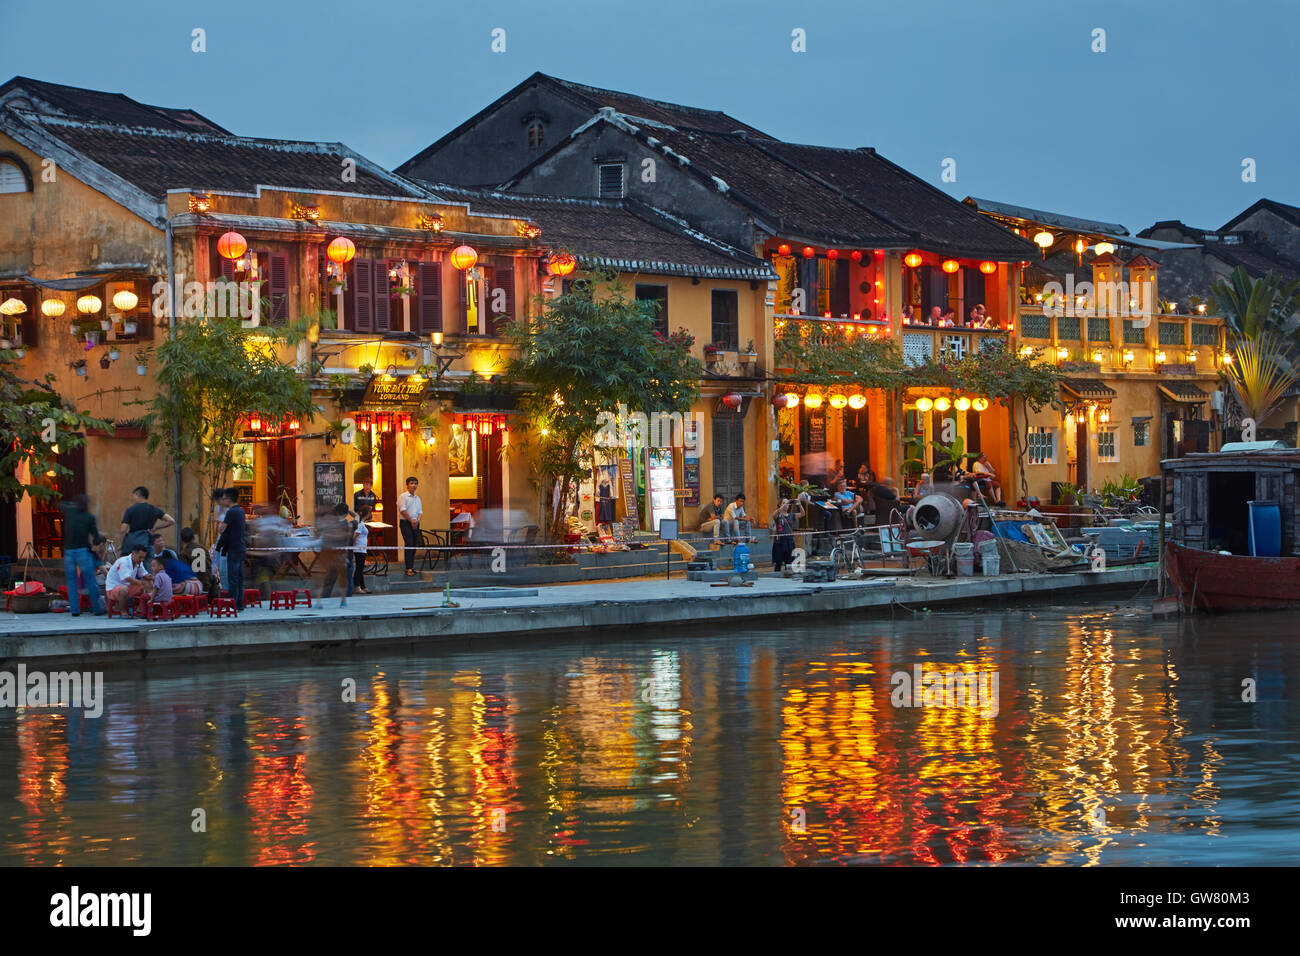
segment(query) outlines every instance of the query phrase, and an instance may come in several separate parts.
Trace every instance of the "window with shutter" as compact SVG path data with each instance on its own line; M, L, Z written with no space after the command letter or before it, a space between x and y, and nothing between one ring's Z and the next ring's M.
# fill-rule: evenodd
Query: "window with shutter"
M138 307L130 316L135 320L137 330L133 340L144 342L153 340L155 336L155 327L158 321L153 314L152 301L152 290L155 280L148 278L134 280L133 289L138 299Z
M738 415L728 414L714 416L712 433L713 441L713 492L722 494L726 502L730 502L736 494L745 490L743 419Z
M417 274L417 325L419 333L426 334L436 331L442 331L443 326L442 307L442 288L441 261L418 263Z
M353 331L370 332L374 331L374 302L373 298L374 286L374 260L355 258L353 262L353 272L349 282L348 299L348 312L350 316L350 327Z
M2 160L0 164L0 193L20 193L27 192L27 180L22 169L14 162L10 160Z
M491 283L492 289L489 295L489 310L492 314L492 335L503 336L506 326L515 319L514 309L515 297L513 260L507 257L501 257L496 260Z
M625 169L625 164L616 163L612 164L600 164L598 168L598 198L605 199L622 199L625 195L624 175Z
M41 297L37 289L23 291L16 296L27 305L27 311L22 315L18 324L21 336L21 341L24 348L35 348L39 343L39 332L40 324L38 320L40 316L39 307Z
M375 328L376 332L388 332L391 327L391 317L393 305L390 293L390 285L389 270L391 265L388 261L380 259L373 262L373 285Z
M288 254L278 253L261 253L258 257L261 265L265 294L269 301L267 322L273 325L286 325L289 319L289 281Z

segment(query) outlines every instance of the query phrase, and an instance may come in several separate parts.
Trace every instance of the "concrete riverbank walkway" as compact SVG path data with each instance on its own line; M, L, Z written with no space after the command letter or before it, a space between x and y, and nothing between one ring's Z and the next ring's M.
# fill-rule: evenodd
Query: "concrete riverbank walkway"
M945 579L880 577L815 584L769 574L760 577L753 587L713 587L706 583L657 579L504 589L452 591L456 608L442 608L443 592L429 592L355 596L341 609L337 597L292 610L247 609L234 619L189 618L166 622L47 613L38 615L0 614L0 664L67 661L96 662L193 658L210 656L298 652L359 645L410 644L563 633L595 628L621 635L642 627L652 633L679 626L754 621L771 616L888 610L894 604L914 609L958 602L1011 601L1130 588L1134 591L1155 584L1155 564L1100 571Z

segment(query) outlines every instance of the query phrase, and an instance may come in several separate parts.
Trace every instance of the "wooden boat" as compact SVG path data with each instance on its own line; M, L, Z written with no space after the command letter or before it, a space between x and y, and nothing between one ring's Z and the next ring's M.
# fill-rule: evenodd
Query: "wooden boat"
M1163 482L1160 514L1173 513L1173 539L1165 543L1161 595L1175 600L1184 612L1200 611L1215 612L1282 608L1300 604L1300 501L1300 452L1279 443L1232 443L1216 453L1196 453L1162 462Z
M1300 557L1255 557L1194 549L1169 541L1166 551L1170 590L1184 611L1224 612L1228 611L1283 608L1300 603Z

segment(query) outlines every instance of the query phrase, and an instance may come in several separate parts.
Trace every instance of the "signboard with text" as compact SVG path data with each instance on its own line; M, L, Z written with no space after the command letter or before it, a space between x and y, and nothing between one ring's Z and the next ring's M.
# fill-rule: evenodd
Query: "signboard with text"
M317 513L331 509L337 504L346 502L346 464L342 462L314 462L314 495L315 509Z
M428 379L409 376L393 377L382 375L373 375L368 382L361 408L375 408L417 410L424 402L429 384Z

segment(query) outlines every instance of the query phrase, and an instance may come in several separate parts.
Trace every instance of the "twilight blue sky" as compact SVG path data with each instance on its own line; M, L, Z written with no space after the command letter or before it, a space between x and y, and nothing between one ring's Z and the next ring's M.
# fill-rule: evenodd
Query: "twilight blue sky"
M266 0L246 5L180 0L0 0L0 82L15 74L124 93L150 104L193 107L235 132L258 136L341 141L385 166L396 166L537 69L576 81L725 111L784 140L841 146L868 145L958 197L973 195L1124 224L1135 231L1166 217L1213 229L1262 196L1300 205L1300 141L1295 52L1300 33L1300 4L1293 0L895 0L773 2L769 0L526 0L411 0L395 4L314 0ZM191 30L206 29L207 53L191 52ZM956 159L957 182L940 183L941 162ZM1241 182L1244 157L1257 160L1257 183ZM791 30L806 30L807 53L791 52ZM507 52L491 52L491 30L505 28ZM1091 52L1092 30L1106 29L1106 53Z

